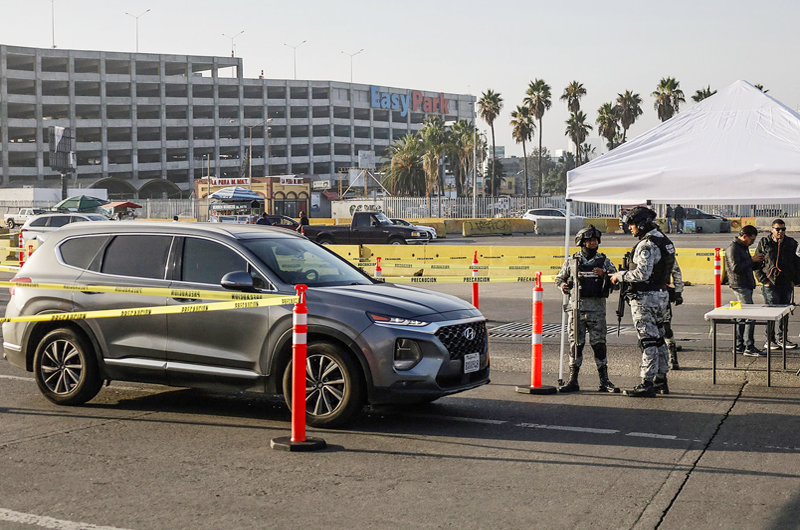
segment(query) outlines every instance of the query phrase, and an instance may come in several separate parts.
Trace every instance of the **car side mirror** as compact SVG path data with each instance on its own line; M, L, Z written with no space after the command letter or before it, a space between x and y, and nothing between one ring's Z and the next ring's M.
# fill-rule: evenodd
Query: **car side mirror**
M252 276L247 271L235 271L226 274L221 280L221 284L223 288L230 290L245 292L256 292L254 285Z

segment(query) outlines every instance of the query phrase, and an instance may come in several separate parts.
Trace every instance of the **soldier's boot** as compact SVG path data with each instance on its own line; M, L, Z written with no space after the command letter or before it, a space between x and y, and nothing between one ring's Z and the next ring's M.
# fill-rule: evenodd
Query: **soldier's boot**
M677 344L673 341L668 342L669 356L670 368L673 370L679 370L680 368L677 355Z
M598 367L598 372L600 381L600 385L598 391L602 392L615 393L619 393L621 390L608 380L608 370L607 366Z
M669 392L666 373L661 375L657 375L654 380L653 384L655 392L663 395L667 395L671 392Z
M559 388L559 392L565 393L572 392L580 390L578 383L578 376L580 368L574 365L570 365L570 378L567 384L564 385Z
M624 393L626 396L635 397L655 397L656 395L653 382L651 381L643 380L640 384L629 390L625 390Z

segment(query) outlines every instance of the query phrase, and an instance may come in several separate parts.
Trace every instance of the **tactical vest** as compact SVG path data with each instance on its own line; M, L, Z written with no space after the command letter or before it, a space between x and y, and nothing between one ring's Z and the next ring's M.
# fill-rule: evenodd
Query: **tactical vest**
M609 294L609 288L604 288L608 283L604 277L599 277L593 274L593 269L598 267L603 268L606 258L604 254L598 252L590 261L582 264L579 260L578 271L580 276L578 279L580 287L580 296L583 298L594 298L607 297ZM581 273L592 273L592 276L580 274ZM582 256L578 252L575 257Z
M646 282L636 282L632 287L637 291L651 291L666 290L670 280L675 261L675 251L673 243L666 236L658 237L653 237L649 234L642 238L651 242L658 247L661 255L661 259L655 263L652 273ZM635 270L636 265L631 259L630 270ZM633 249L633 254L635 255L637 244Z

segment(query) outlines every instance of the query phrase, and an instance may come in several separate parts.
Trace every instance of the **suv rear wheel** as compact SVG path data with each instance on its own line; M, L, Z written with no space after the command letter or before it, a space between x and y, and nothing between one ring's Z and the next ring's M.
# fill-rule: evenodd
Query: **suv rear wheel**
M334 428L344 425L360 412L365 402L365 389L361 371L353 358L336 345L322 342L308 344L307 354L306 391L306 422L309 426L323 428ZM284 399L291 410L292 364L290 361L283 376Z
M97 395L102 385L97 362L92 349L85 338L69 328L61 328L50 332L42 340L37 348L34 358L34 376L41 392L51 402L62 405L80 405L90 400Z
M8 219L6 222L6 224L9 229L13 229L15 226L15 221L12 219Z

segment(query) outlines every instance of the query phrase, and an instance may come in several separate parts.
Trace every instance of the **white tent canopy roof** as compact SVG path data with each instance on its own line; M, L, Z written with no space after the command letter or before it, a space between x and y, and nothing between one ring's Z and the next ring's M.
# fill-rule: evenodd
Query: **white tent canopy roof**
M737 81L732 85L599 158L567 173L567 200L619 204L663 203L718 204L759 204L800 203L800 115L745 81Z

